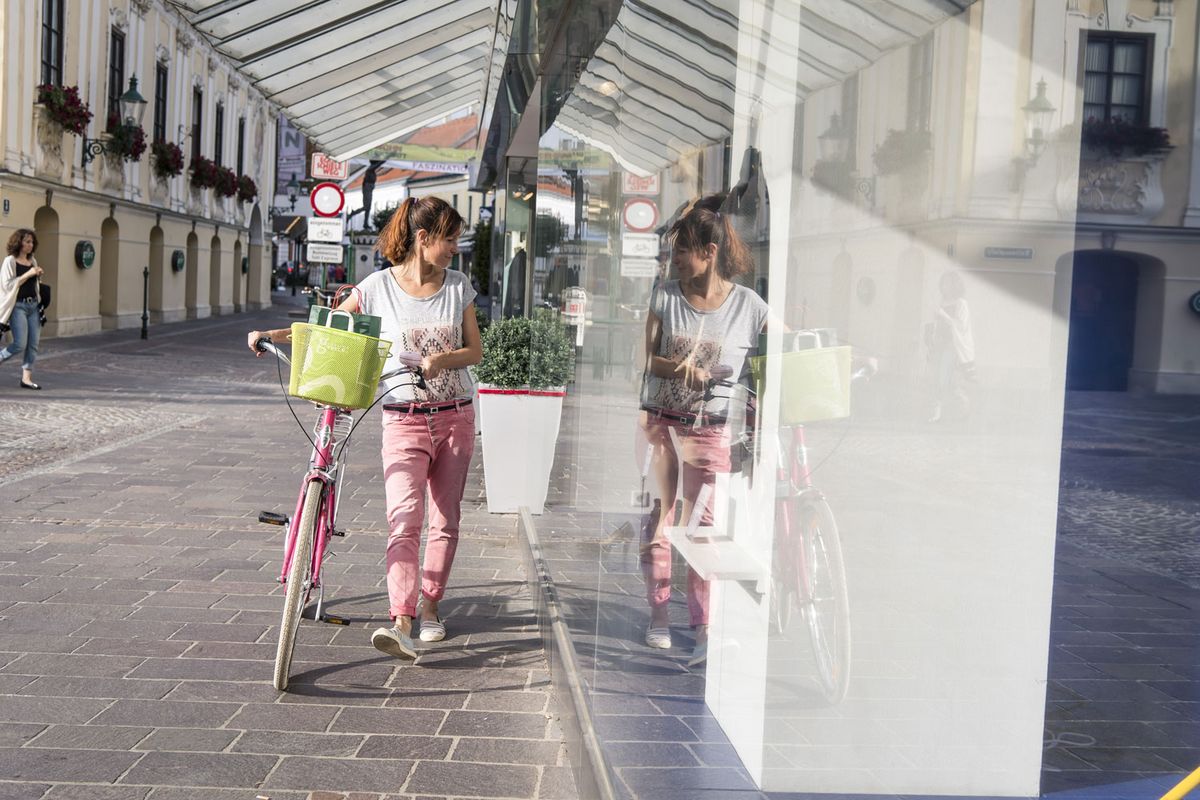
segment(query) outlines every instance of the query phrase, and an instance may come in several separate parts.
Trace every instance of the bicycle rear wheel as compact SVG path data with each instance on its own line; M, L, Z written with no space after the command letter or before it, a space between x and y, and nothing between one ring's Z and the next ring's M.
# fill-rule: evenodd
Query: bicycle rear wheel
M275 660L273 683L275 688L281 692L288 686L290 667L302 612L311 587L312 577L312 556L317 524L320 514L323 498L323 483L313 480L308 484L301 517L297 529L296 539L286 580L286 591Z
M801 610L807 624L822 691L829 704L840 703L844 698L848 689L851 652L851 637L848 595L843 558L836 523L829 505L821 498L809 498L802 506L800 517L804 563Z

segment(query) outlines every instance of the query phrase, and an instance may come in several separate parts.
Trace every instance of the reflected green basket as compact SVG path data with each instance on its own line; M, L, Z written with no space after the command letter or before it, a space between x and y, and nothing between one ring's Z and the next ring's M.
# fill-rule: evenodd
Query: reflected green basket
M292 360L289 387L289 395L319 403L345 408L363 409L371 406L392 343L377 338L308 323L292 323Z
M781 384L778 396L780 411L780 423L791 425L847 417L850 413L851 348L847 346L817 348L750 358L751 368L759 398L768 401L772 387L765 383L766 370L769 358L781 360Z

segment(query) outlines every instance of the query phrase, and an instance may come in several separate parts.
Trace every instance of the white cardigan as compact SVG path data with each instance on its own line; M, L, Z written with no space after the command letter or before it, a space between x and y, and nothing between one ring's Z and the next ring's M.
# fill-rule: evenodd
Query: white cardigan
M0 322L7 324L11 317L15 304L20 285L17 279L16 270L17 263L13 255L6 256L0 266ZM40 279L34 277L37 287L36 297L40 298ZM31 256L30 260L33 267L37 267L37 260Z

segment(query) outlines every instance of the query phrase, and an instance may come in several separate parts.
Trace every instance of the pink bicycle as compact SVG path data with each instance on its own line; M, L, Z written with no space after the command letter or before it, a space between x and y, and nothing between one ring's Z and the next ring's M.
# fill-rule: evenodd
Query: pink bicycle
M332 554L329 545L331 537L345 537L345 532L336 528L337 510L349 442L355 427L366 416L366 412L355 421L350 409L317 403L318 415L310 442L313 447L307 471L302 480L294 512L291 517L268 511L259 512L259 522L286 527L283 562L279 581L287 586L275 658L273 682L276 689L282 691L287 688L296 638L302 614L315 588L317 594L313 615L316 620L344 624L343 620L324 613L324 586L321 580L321 566L326 556ZM411 374L413 383L420 388L426 387L420 366L408 365L382 375L380 381L405 374ZM262 337L256 344L257 352L270 352L284 364L291 364L286 356L268 339Z

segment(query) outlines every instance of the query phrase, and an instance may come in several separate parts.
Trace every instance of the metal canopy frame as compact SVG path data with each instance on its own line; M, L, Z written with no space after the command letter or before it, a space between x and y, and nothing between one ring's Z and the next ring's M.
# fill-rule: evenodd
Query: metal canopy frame
M286 3L275 0L169 0L186 19L304 134L336 160L344 160L468 106L482 104L496 25L496 0L311 0Z

